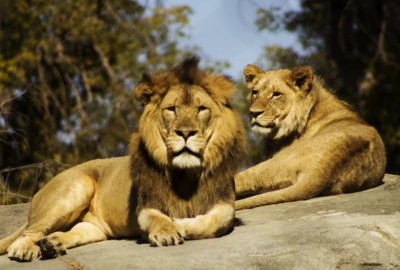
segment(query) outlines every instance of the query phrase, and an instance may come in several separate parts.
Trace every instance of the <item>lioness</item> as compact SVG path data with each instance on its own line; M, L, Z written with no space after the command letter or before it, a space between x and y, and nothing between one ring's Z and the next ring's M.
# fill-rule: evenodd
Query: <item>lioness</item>
M0 242L1 255L8 251L8 258L20 261L30 261L36 258L53 258L66 253L65 249L112 238L135 237L141 235L154 246L166 246L180 244L186 239L196 239L216 237L225 234L233 226L235 197L233 176L236 171L245 151L245 132L240 119L227 102L233 90L233 84L227 77L208 73L198 69L198 58L194 57L183 62L168 72L151 76L145 75L135 89L135 95L144 105L144 110L140 119L138 132L132 135L130 143L130 156L90 161L66 170L49 181L33 198L27 224L16 232Z
M247 65L244 70L247 86L251 91L251 103L249 115L252 130L268 137L267 147L269 151L267 160L235 175L236 192L239 198L247 197L236 202L236 209L251 208L264 205L307 199L322 195L331 195L357 191L374 187L380 184L385 172L386 158L383 142L375 129L367 124L345 103L326 90L320 78L314 76L311 67L307 66L296 67L292 70L284 69L265 72L253 65Z

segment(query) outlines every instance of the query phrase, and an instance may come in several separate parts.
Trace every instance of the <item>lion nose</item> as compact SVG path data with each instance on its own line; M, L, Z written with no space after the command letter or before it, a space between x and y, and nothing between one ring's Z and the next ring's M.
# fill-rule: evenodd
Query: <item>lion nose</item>
M184 138L185 141L187 141L189 137L193 136L198 132L195 130L175 130L176 134Z
M250 117L257 118L257 116L261 115L264 111L250 111L249 114Z

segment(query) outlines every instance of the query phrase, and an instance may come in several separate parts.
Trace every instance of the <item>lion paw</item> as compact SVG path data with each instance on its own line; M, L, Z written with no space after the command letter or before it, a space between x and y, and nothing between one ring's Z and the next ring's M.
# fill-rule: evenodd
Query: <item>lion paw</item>
M64 245L58 241L56 237L53 238L47 237L41 239L38 243L40 247L41 255L42 255L42 259L50 259L55 258L61 255L66 255L67 251Z
M8 254L8 256L11 260L22 261L20 262L27 261L31 261L34 259L40 258L41 256L40 248L30 239L27 237L22 237L13 242L8 248L7 250Z
M164 224L159 226L150 232L148 236L149 241L151 245L152 246L156 247L163 246L168 246L182 244L184 241L185 234L184 231L181 226L177 224L174 222L169 222L171 223Z

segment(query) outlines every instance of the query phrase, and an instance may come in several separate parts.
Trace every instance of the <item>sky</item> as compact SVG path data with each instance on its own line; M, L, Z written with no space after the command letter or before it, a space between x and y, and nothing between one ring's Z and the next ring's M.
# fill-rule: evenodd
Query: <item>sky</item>
M207 58L213 61L227 61L231 64L231 68L226 70L226 73L238 80L242 74L242 69L248 64L256 62L263 52L263 47L267 45L279 45L285 47L300 47L295 34L285 32L277 33L270 33L266 31L259 32L255 24L257 8L268 8L271 4L282 5L288 9L299 9L299 0L197 0L187 1L181 0L163 0L164 6L168 7L176 5L186 5L190 6L193 12L190 16L190 24L186 32L192 37L185 42L189 45L195 45L201 48L199 55Z

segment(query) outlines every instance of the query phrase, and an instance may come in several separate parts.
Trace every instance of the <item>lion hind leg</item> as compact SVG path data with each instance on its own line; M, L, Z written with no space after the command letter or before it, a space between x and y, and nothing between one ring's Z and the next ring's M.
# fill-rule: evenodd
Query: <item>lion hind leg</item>
M40 249L37 242L50 232L61 230L65 230L69 226L75 222L81 216L83 211L87 209L94 194L95 188L95 179L86 174L83 174L72 171L66 176L62 173L54 178L37 193L33 198L29 215L27 228L22 232L21 236L14 241L7 249L8 257L13 260L22 261L29 261L41 257Z
M33 259L39 258L40 256L40 250L36 243L32 238L24 236L21 236L15 240L8 248L7 250L8 254L8 256L11 260L22 261L30 261Z
M0 240L0 255L2 255L6 253L8 248L18 237L22 235L23 231L27 228L28 224L29 223L27 223L22 226L16 231L12 233L4 238Z
M54 258L67 253L67 249L70 248L90 243L102 241L107 239L106 235L101 229L94 225L88 222L82 222L75 225L70 231L66 232L55 232L41 239L38 243L41 253L42 259L49 259Z

